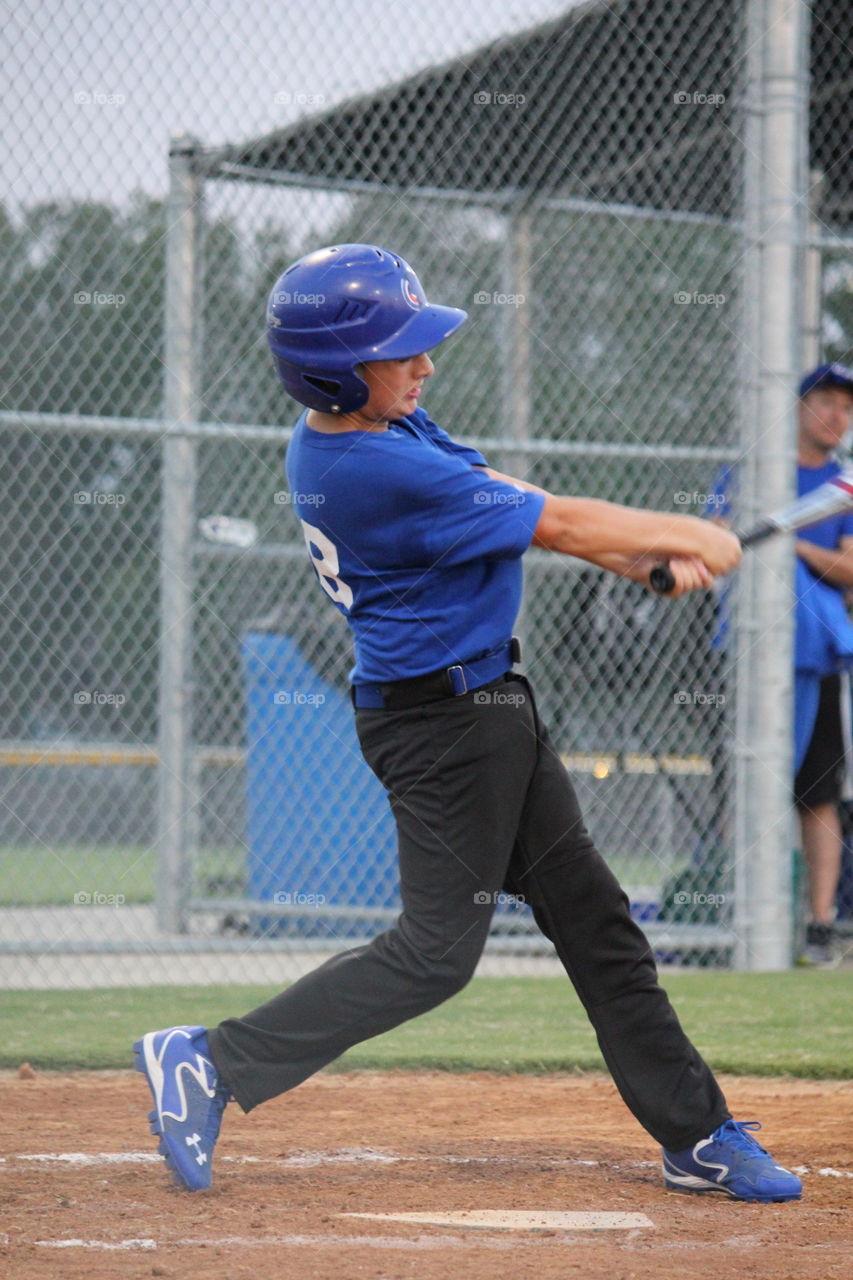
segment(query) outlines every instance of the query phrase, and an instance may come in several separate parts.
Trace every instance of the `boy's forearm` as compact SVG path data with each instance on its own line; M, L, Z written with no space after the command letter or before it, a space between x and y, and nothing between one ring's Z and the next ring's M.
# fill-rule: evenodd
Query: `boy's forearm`
M485 470L491 478L545 495L545 503L533 536L532 545L583 559L637 581L644 581L650 566L671 557L709 561L709 522L698 517L636 509L595 499L566 497L552 494L538 486L505 475L490 468L476 468ZM739 551L733 560L730 549L721 560L719 546L711 559L715 573L731 570L739 557Z
M647 586L650 571L656 564L660 564L660 558L648 555L637 557L615 552L605 552L584 557L585 561L619 576L641 582Z
M595 499L562 497L547 495L543 515L534 537L534 544L555 551L588 559L610 555L636 557L652 552L664 557L701 555L705 545L702 523L697 517L634 509Z

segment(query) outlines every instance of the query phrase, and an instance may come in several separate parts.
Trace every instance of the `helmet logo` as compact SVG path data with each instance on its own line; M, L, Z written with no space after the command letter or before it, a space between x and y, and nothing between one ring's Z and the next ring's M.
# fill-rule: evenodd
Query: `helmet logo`
M401 280L401 287L404 299L413 310L419 310L423 303L423 301L407 277L403 276Z

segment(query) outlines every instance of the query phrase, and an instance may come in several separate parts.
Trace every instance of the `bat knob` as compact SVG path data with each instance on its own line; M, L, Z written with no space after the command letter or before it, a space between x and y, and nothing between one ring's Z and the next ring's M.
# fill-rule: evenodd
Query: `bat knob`
M675 580L668 564L662 563L651 570L649 577L649 584L651 588L656 594L665 595L672 591L675 586Z

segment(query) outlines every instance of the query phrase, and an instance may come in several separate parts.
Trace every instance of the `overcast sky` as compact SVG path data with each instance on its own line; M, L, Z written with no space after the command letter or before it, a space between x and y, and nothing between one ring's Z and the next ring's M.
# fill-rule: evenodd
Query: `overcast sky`
M207 145L249 138L356 93L405 78L407 74L474 49L499 36L534 25L574 7L570 0L312 0L45 0L3 0L2 70L5 112L0 158L4 201L13 206L69 196L124 201L135 188L156 196L165 193L168 136L181 130L193 132Z

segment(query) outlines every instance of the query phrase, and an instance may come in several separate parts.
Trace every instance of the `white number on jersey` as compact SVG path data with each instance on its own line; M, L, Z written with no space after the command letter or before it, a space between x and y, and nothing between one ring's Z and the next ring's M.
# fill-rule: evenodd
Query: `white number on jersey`
M332 541L321 531L304 520L301 520L304 536L312 562L319 576L320 584L332 600L348 611L353 604L353 590L339 576L339 558L337 549Z

